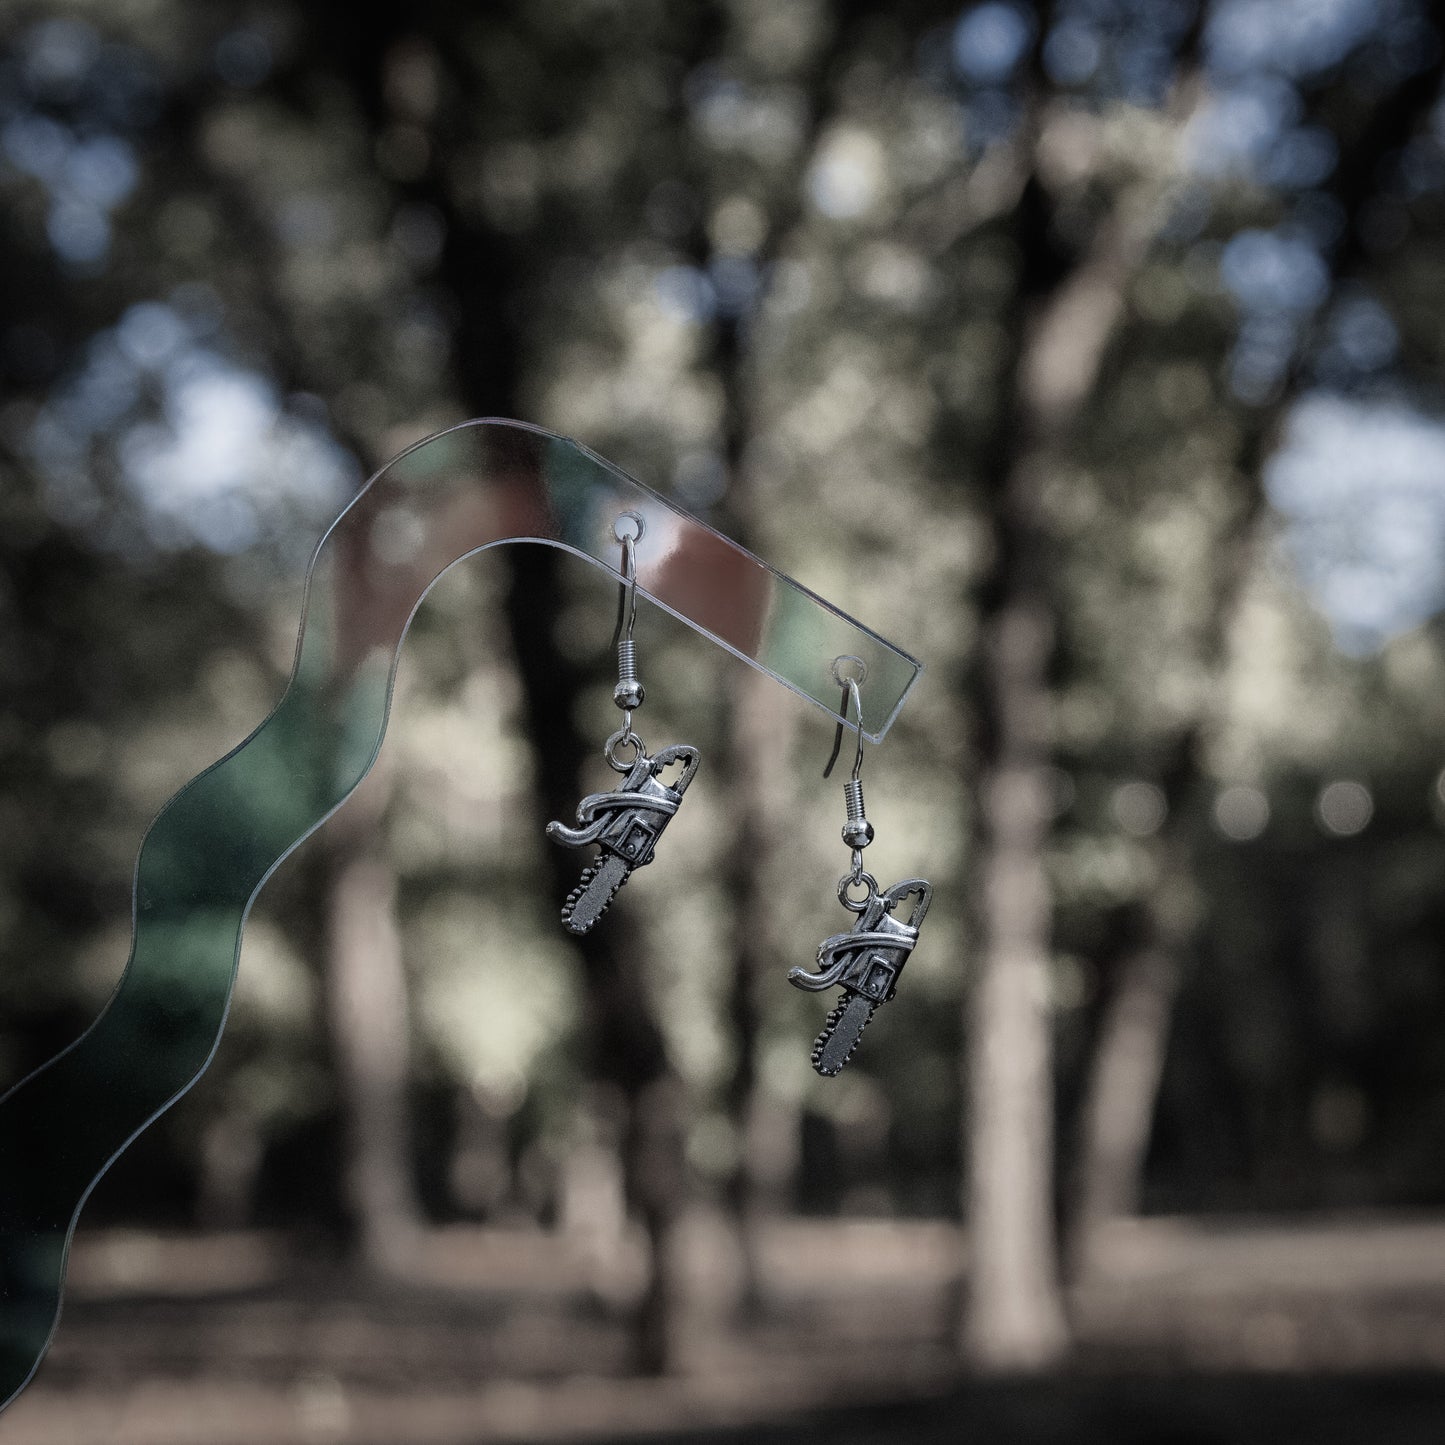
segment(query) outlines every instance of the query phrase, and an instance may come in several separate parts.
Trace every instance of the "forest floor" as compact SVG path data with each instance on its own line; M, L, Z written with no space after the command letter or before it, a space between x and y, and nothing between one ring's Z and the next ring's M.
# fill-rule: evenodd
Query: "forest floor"
M1311 1222L1179 1219L1142 1221L1115 1232L1071 1302L1078 1345L1067 1367L1043 1380L972 1380L960 1370L950 1341L964 1250L960 1232L945 1223L780 1220L759 1235L761 1306L745 1327L734 1322L741 1279L726 1230L701 1214L680 1234L678 1259L687 1300L674 1336L675 1370L662 1380L628 1378L627 1303L638 1283L636 1242L577 1241L521 1230L454 1228L427 1235L404 1279L365 1282L319 1247L267 1235L167 1235L83 1230L74 1252L64 1319L36 1382L0 1420L0 1445L480 1445L484 1442L809 1441L1005 1442L1015 1445L1238 1445L1306 1441L1313 1445L1438 1445L1445 1437L1445 1222L1386 1220Z

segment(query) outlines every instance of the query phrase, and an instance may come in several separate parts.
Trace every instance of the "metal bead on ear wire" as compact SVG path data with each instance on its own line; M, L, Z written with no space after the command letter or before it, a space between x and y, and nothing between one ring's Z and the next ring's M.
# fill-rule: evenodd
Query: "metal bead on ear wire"
M554 821L547 826L547 836L570 847L596 843L602 851L586 868L561 909L563 925L574 934L585 934L598 920L634 870L652 862L656 842L674 814L701 761L697 748L675 744L650 757L641 738L633 731L632 714L645 700L645 689L638 678L635 637L637 577L636 549L646 531L644 519L636 512L624 512L614 525L613 534L622 546L622 578L616 634L618 678L612 697L623 714L623 725L607 741L603 753L610 767L625 775L614 791L589 795L579 803L576 828ZM672 784L664 784L658 775L672 763L682 763L682 772Z
M866 817L862 783L860 779L854 778L844 785L847 818L842 829L843 842L851 849L862 849L873 841L876 832Z
M637 677L636 666L636 643L629 637L619 642L617 650L619 679L614 689L613 700L619 708L629 711L640 707L645 700L645 689Z
M830 775L841 748L844 728L850 709L856 718L857 744L852 775L844 785L846 818L841 837L851 851L851 868L838 882L838 898L845 908L858 915L853 930L826 938L818 950L816 974L795 966L787 977L797 987L814 993L838 985L844 991L813 1046L812 1061L816 1071L827 1078L838 1074L851 1057L864 1028L880 1005L894 997L902 970L916 943L931 897L931 884L921 879L907 879L880 893L874 877L863 869L862 852L873 840L876 832L867 818L861 776L864 742L863 710L860 689L868 671L861 658L847 657L834 660L833 676L843 689L833 750L823 776ZM896 906L913 898L906 922L892 916ZM839 672L841 663L852 663L853 671L846 677ZM852 896L858 888L864 889L862 898Z

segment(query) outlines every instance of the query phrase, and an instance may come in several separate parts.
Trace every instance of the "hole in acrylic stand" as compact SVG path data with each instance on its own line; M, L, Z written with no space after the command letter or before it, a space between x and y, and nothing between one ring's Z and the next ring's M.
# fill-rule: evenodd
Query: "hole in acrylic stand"
M641 514L635 511L629 510L620 514L613 526L613 537L621 544L629 540L640 541L646 533L646 523ZM633 525L629 528L624 526L629 520Z

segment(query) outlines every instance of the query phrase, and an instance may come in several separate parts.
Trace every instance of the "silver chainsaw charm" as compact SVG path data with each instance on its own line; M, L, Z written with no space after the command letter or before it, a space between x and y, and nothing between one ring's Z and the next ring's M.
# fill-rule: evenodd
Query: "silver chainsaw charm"
M879 894L870 876L863 874L869 893L861 903L851 902L840 885L840 899L859 914L852 931L828 937L818 949L816 974L797 966L788 973L789 982L809 992L820 992L838 985L844 990L841 998L829 1015L812 1049L812 1066L821 1076L836 1076L850 1059L864 1028L878 1008L894 996L900 974L918 940L921 925L931 898L931 885L922 879L908 879ZM915 899L905 922L894 916L894 908L911 897Z
M602 851L586 868L562 908L562 923L572 934L586 934L597 921L634 870L652 862L656 842L677 810L701 760L697 749L688 744L669 746L650 758L639 745L637 757L613 791L589 795L579 804L575 829L553 820L545 829L549 838L573 848L595 843ZM672 784L664 784L658 776L668 765L681 762L682 772Z

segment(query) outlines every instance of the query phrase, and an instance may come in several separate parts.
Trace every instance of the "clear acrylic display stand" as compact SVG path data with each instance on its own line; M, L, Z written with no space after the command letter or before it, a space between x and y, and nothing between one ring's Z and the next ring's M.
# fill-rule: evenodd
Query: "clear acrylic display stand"
M864 736L881 740L921 670L919 662L577 443L520 423L491 420L463 424L417 444L378 471L325 534L310 564L294 673L277 708L244 742L177 792L144 837L135 873L133 942L129 962L109 1004L81 1038L0 1098L0 1408L24 1388L44 1354L58 1318L68 1245L80 1210L94 1184L127 1145L200 1077L216 1049L229 1005L245 918L258 891L280 862L336 810L369 772L383 740L399 651L411 620L432 584L455 563L504 542L555 545L615 575L621 552L613 529L624 512L642 517L647 537L637 554L639 592L716 643L838 717L837 658L861 661Z

